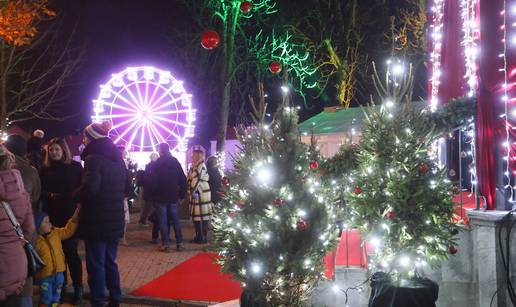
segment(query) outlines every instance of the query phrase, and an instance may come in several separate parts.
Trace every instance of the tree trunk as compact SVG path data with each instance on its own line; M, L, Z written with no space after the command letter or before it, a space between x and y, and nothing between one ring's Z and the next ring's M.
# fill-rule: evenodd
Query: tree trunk
M239 9L236 5L232 7L230 14L231 19L229 26L226 22L224 26L223 39L223 64L222 79L224 83L220 113L219 114L219 124L217 132L217 142L216 151L219 153L224 151L228 121L232 84L233 83L232 79L234 66L234 45L236 28L238 21L239 13Z

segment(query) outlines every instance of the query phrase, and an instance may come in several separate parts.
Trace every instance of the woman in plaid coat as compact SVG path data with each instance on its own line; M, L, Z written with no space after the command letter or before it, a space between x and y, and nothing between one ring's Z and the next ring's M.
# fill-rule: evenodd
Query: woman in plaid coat
M188 184L191 215L194 225L196 234L194 239L190 242L203 244L207 243L207 235L208 225L211 218L212 208L211 195L209 183L208 184L209 177L206 165L204 162L204 151L194 149L192 159L192 165L188 174Z

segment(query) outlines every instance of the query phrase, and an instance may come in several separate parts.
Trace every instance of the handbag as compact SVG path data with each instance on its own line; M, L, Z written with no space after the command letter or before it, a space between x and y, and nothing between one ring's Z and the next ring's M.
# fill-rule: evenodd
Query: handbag
M24 250L27 257L28 267L28 276L33 276L45 266L45 264L31 243L24 237L23 232L20 225L12 211L9 204L6 202L1 202L1 203L7 214L13 226L13 228L17 235L24 243Z

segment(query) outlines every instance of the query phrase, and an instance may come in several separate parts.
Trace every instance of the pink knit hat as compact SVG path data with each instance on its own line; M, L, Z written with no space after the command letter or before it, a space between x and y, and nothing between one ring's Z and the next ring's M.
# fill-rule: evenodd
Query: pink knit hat
M93 140L108 137L110 131L112 127L112 122L110 121L104 121L100 122L96 122L89 125L84 129L84 134L88 139Z

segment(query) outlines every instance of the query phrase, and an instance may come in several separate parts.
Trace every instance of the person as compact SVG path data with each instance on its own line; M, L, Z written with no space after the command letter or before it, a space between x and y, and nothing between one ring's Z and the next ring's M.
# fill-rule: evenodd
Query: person
M119 306L121 297L120 278L116 261L118 244L124 229L124 199L127 188L130 184L125 165L120 152L108 136L111 128L111 122L106 121L98 123L92 123L85 128L83 141L86 145L80 157L84 160L84 171L81 185L77 192L81 205L81 210L79 222L79 237L84 240L86 259L86 267L88 275L88 283L90 290L90 302L93 307L103 307L105 302L104 292L106 287L109 291L109 306Z
M45 134L43 130L38 129L34 131L32 136L28 139L27 144L27 158L33 167L39 170L43 164L43 160L45 155L45 151L43 147L43 139Z
M172 222L176 240L176 250L180 251L184 250L182 233L180 224L178 207L180 199L184 198L186 193L186 177L178 160L171 155L168 143L161 143L158 147L159 156L152 170L149 180L149 184L146 188L150 199L154 204L157 222L161 234L162 246L158 249L167 253L170 249L170 240L168 234L169 218L171 223Z
M157 153L154 152L150 154L150 161L145 167L145 169L142 175L139 183L140 187L140 191L143 202L143 209L140 216L139 223L141 225L146 225L148 220L151 215L153 211L153 205L150 199L149 195L145 195L145 187L146 183L145 179L150 177L151 172L153 166L159 157Z
M28 193L31 199L32 207L34 213L41 211L39 204L41 188L40 178L38 172L30 163L26 158L27 152L27 141L20 135L13 134L8 137L5 143L6 148L15 155L15 168L20 171L23 181L25 189Z
M36 250L45 264L41 270L37 272L35 278L40 287L40 307L53 306L58 306L61 299L61 293L64 281L64 272L66 267L65 262L65 258L61 242L72 237L76 231L78 226L78 208L64 227L59 228L52 225L48 216L45 212L40 212L36 214L35 222L38 235L36 243Z
M125 192L124 203L124 229L122 237L120 244L124 246L128 246L128 241L127 243L126 237L127 227L130 222L129 199L129 198L133 196L134 192L132 191L132 187L130 184ZM130 164L130 160L128 158L128 153L125 147L126 146L117 146L117 147L121 154L125 165L126 169L127 176L131 176L131 174L129 168Z
M211 195L211 201L214 205L220 202L222 193L221 183L222 179L221 173L219 169L217 157L212 156L207 159L206 164L209 177L209 183Z
M207 234L209 221L211 220L211 212L212 208L211 199L211 193L209 183L209 177L206 165L204 162L204 153L202 150L194 148L192 155L192 164L188 174L188 195L190 202L191 217L194 224L195 232L195 238L190 242L203 244L207 243Z
M65 227L68 221L73 215L77 206L77 201L74 199L73 194L81 184L82 166L79 162L73 161L69 148L65 140L61 138L54 138L49 141L43 163L40 169L40 176L42 188L41 198L43 203L43 210L48 214L51 224L57 227ZM77 236L74 236L62 242L62 246L67 266L69 270L73 285L74 290L73 303L77 305L82 301L83 291L82 277L83 279L82 261L78 253L78 246L79 240ZM64 278L65 276L64 288L65 290L67 275L65 271Z
M15 232L12 224L2 204L0 204L0 257L2 265L0 265L0 306L5 307L16 307L20 306L27 307L32 306L32 278L28 276L28 265L23 243ZM26 238L32 238L34 233L35 228L31 204L29 196L25 190L20 172L13 168L15 159L14 155L7 150L5 146L0 145L0 201L8 203L22 229L23 233Z

